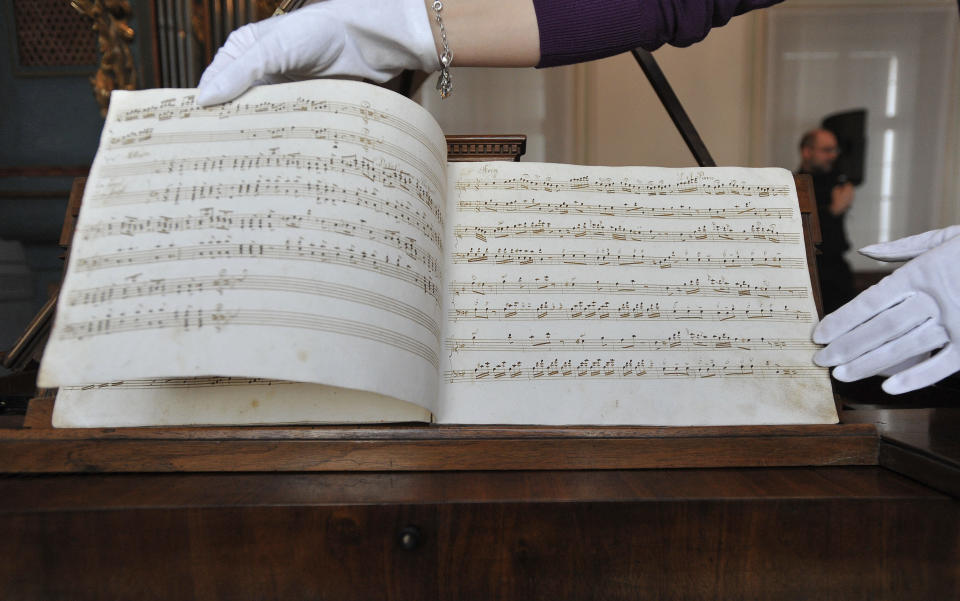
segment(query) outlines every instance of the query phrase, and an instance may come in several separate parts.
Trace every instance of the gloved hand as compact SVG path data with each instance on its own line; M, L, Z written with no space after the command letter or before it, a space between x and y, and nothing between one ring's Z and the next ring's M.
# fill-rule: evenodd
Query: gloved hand
M832 373L840 381L851 381L875 375L934 349L941 349L938 353L897 373L883 382L882 388L889 394L900 394L930 385L960 370L960 226L953 226L886 243L872 245L859 250L862 254L883 261L910 261L821 321L813 333L814 342L828 345L814 356L814 361L821 366L837 366Z
M290 13L243 26L232 33L201 77L197 102L203 106L225 102L238 96L252 85L331 76L351 76L383 82L400 73L403 69L439 70L440 64L424 0L325 0Z

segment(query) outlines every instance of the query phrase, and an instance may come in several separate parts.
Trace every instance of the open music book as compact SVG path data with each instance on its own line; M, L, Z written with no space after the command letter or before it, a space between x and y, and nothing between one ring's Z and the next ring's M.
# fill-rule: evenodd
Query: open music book
M41 367L39 386L59 388L53 424L74 427L197 424L340 423L426 421L446 423L687 425L829 423L837 422L827 371L812 364L811 332L816 320L794 182L784 169L707 169L619 168L501 162L447 164L444 133L424 108L391 92L357 82L311 81L260 87L221 107L198 108L192 90L115 91L83 200L54 327Z

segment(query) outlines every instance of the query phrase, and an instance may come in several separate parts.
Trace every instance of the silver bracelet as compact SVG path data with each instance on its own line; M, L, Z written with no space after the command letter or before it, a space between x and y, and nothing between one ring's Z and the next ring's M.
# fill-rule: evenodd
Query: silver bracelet
M452 80L450 75L449 68L453 59L453 54L449 46L445 29L441 14L443 7L441 0L434 0L432 5L435 15L435 20L439 27L441 40L443 51L439 58L441 65L440 74L435 88L439 90L441 98L445 100L452 92Z

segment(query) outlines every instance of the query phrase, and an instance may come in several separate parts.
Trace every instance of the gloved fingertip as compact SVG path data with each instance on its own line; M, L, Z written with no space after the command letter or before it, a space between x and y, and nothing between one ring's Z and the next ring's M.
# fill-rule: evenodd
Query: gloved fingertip
M858 250L858 252L864 256L878 261L889 262L896 262L907 261L914 258L923 252L905 249L872 248L880 245L872 245Z
M837 336L837 334L833 332L829 321L821 321L814 330L812 334L812 340L817 344L828 344L834 340Z
M821 350L814 354L813 359L814 363L822 367L829 367L833 365L831 354L829 349L821 349Z
M213 79L213 75L209 67L202 73L197 85L198 89L201 89L208 85L211 80Z
M917 387L912 387L899 376L894 376L884 380L881 386L884 392L891 395L899 395L913 390Z
M233 98L230 95L224 92L221 85L215 80L202 85L198 88L198 92L196 100L200 106L205 107L223 103Z
M905 261L910 260L922 254L960 234L960 229L956 225L936 230L931 230L923 233L901 238L887 242L869 245L858 250L858 252L868 257L883 261Z
M217 93L217 91L213 85L209 84L206 85L202 84L198 88L198 92L196 97L196 101L200 106L205 107L216 104L215 100Z
M865 256L879 260L883 260L888 254L886 250L887 244L874 244L865 246L857 250L857 252Z
M832 372L833 377L838 380L844 382L850 382L856 380L858 378L850 374L849 370L846 365L841 365L834 368Z

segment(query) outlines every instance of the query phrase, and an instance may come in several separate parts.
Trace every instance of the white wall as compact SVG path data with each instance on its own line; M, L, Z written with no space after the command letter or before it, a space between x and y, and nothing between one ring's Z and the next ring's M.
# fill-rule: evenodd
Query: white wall
M576 67L564 67L553 69L496 69L462 68L451 70L454 87L453 94L442 101L435 89L436 75L430 76L414 98L430 111L447 134L525 134L527 138L527 151L522 160L544 162L578 162L574 153L575 143Z
M755 52L754 41L757 25L756 12L732 19L727 26L714 29L703 42L687 48L664 47L653 53L707 147L718 165L750 165L751 130ZM677 167L697 165L632 55L626 54L588 64L586 80L586 148L581 162L598 165L643 165Z

